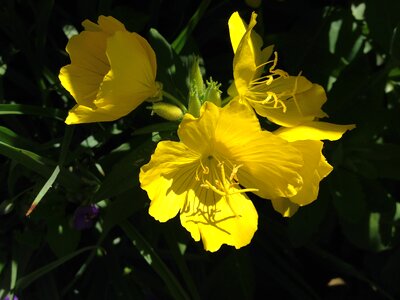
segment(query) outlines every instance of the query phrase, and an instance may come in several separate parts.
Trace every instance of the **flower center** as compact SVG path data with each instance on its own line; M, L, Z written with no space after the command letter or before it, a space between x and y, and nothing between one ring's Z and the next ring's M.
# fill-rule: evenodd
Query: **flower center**
M204 161L200 159L200 164L196 171L196 180L201 182L201 187L212 190L212 191L226 199L232 211L237 216L230 204L230 196L234 194L250 192L255 192L259 189L251 188L242 189L239 184L237 173L239 169L243 165L235 165L227 161L228 167L227 167L231 174L227 177L226 170L226 164L222 159L222 161L212 155L208 155Z
M285 102L293 98L297 108L300 111L295 95L297 91L299 74L296 79L293 89L289 90L285 90L281 92L276 92L271 85L273 82L279 79L285 79L289 77L288 73L280 69L276 69L278 61L278 57L277 52L274 52L274 59L266 62L256 67L261 68L268 64L272 64L268 71L268 74L262 76L254 79L251 81L245 94L243 98L251 104L260 104L268 107L272 109L282 109L284 113L288 110Z

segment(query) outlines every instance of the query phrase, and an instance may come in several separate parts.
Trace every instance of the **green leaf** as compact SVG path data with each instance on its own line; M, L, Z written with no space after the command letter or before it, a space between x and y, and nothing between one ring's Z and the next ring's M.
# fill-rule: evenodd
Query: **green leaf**
M362 185L362 189L367 193L365 200L368 201L369 208L359 215L350 218L350 215L339 214L339 222L343 233L347 238L351 242L359 248L375 252L386 250L392 248L396 243L396 238L398 238L396 231L397 216L396 211L396 204L394 200L386 190L373 181L368 181ZM352 197L347 200L351 201ZM343 179L348 181L348 178Z
M81 234L79 231L72 229L68 221L65 216L61 215L56 217L50 217L47 223L47 232L46 239L50 247L56 256L60 258L74 251L77 247L79 243Z
M400 23L398 23L398 25L394 28L391 40L390 47L390 54L397 65L399 65L400 63Z
M319 198L309 205L300 208L298 212L288 220L288 235L291 242L293 246L297 247L302 246L308 243L316 233L321 231L320 225L326 217L329 202L326 194L326 190L321 188Z
M26 139L20 136L16 133L8 128L1 126L0 127L0 141L12 146L19 148L32 149L38 149L39 145L35 142L28 139Z
M177 130L179 125L177 123L169 122L161 122L163 123L159 123L151 124L149 125L138 129L133 132L133 135L137 135L148 134L154 132L174 131L176 131Z
M148 161L149 158L154 149L154 143L150 140L146 140L132 151L114 164L111 171L108 173L101 184L99 189L94 196L94 202L95 202L118 195L130 189L136 185L138 185L138 180L139 168Z
M373 0L366 0L366 12L365 16L371 36L374 40L379 46L379 50L388 53L390 49L390 45L394 28L398 25L399 21L400 1L394 0L383 0L379 1Z
M31 213L39 203L46 194L50 188L51 188L55 181L60 171L60 167L58 166L56 166L56 167L51 175L44 185L35 198L26 214L26 216L29 216Z
M55 166L55 163L50 160L40 156L33 152L12 146L0 141L0 154L1 154L20 163L29 169L34 171L38 173L44 177L48 177L51 173L51 166Z
M375 144L370 150L368 157L365 159L373 163L378 172L378 176L382 178L388 178L393 179L400 180L400 145L390 144Z
M17 148L0 141L0 154L18 162L30 170L35 172L46 178L50 177L56 164L55 162L30 151L19 148ZM65 170L61 170L60 179L60 183L64 186L71 189L75 190L79 188L81 184L80 180Z
M240 249L226 254L217 261L216 262L214 267L207 277L205 281L202 285L202 289L206 292L206 299L241 299L245 300L256 299L255 294L255 282L253 264L252 258L249 251L245 249Z
M166 285L174 299L190 299L186 292L182 287L177 279L157 254L153 248L139 232L133 226L130 222L125 220L120 223L120 226L144 259L157 274L159 275Z
M334 207L340 217L351 222L354 222L361 219L366 216L367 210L365 200L365 195L359 177L353 173L348 171L337 168L330 174L328 179L329 181L330 191Z
M185 63L184 59L178 56L176 52L168 42L156 29L152 28L149 33L149 41L156 53L157 57L157 78L163 85L163 89L177 98L185 105L187 101L181 101L187 98L189 89L188 86L188 82L189 70Z
M65 256L54 261L34 271L29 274L22 277L18 279L15 286L15 290L21 290L27 287L36 280L46 274L47 274L53 270L67 262L73 258L84 252L92 249L96 247L93 246L88 246L90 247L85 247Z
M194 14L189 21L187 25L173 42L172 44L172 48L179 54L181 52L194 29L202 17L211 2L211 0L203 0Z
M53 118L60 121L64 121L66 117L66 112L61 110L52 108L36 106L20 104L0 104L0 115L30 115L46 117Z
M380 220L382 216L380 213L375 213L371 212L366 214L363 218L353 222L349 220L342 218L339 220L343 233L348 239L351 242L358 247L370 251L374 251L378 252L392 248L383 241L381 234Z
M136 212L144 208L146 203L148 203L148 199L143 191L139 191L137 186L137 188L130 189L122 193L115 197L116 199L110 203L107 207L104 219L104 231L107 231L120 222L126 219Z
M342 273L349 275L361 281L366 283L374 290L376 290L387 299L394 300L394 298L383 289L370 279L361 271L357 270L353 265L341 259L322 249L315 246L308 246L307 249L311 252L313 257L317 260L317 259L323 263L328 264L335 270Z

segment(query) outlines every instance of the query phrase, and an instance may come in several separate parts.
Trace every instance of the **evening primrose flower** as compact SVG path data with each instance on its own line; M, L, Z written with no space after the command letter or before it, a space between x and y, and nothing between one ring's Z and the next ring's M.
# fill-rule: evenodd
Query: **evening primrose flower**
M239 248L249 244L257 228L258 215L252 203L245 193L251 192L262 198L268 199L293 196L301 189L302 179L298 172L303 166L303 160L301 152L281 138L267 131L263 131L254 112L245 105L235 101L222 108L210 102L204 102L198 119L189 114L185 115L178 130L179 142L171 141L163 141L159 142L150 162L142 167L139 176L141 186L147 193L151 201L149 211L150 215L159 221L164 222L176 216L179 211L181 224L189 231L195 241L202 239L205 250L216 251L224 244Z
M355 128L355 125L340 125L323 122L312 121L292 128L286 128L282 127L273 133L290 142L292 146L299 150L303 155L304 165L298 172L302 177L303 181L303 185L296 195L289 197L280 197L271 199L274 209L280 213L285 217L291 217L300 207L311 203L317 199L319 191L319 187L320 181L330 174L333 168L327 161L322 153L323 143L321 140L330 140L332 141L340 139L346 131Z
M261 50L263 42L262 39L253 29L256 24L257 13L253 13L248 26L240 17L238 13L233 13L228 22L231 42L235 54L233 64L233 73L234 81L228 90L228 94L235 100L243 102L251 106L260 115L266 117L271 121L281 126L290 127L319 118L328 116L320 109L326 100L326 95L324 90L321 86L312 83L302 76L290 76L284 71L277 68L278 57L276 52L273 53L273 46L267 47ZM268 65L268 69L265 74L264 70Z
M68 90L77 103L69 112L66 123L72 124L107 121L112 121L125 116L147 99L160 96L160 84L155 81L156 73L156 57L154 51L146 40L136 33L128 32L123 24L111 16L99 16L98 25L86 19L82 24L85 30L78 35L72 37L69 41L66 48L72 63L61 68L59 78L64 88Z

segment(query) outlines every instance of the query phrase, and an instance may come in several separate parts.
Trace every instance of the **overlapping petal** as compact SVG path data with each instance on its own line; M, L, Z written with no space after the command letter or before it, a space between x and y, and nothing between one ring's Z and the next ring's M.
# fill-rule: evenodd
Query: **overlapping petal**
M271 199L271 201L272 205L275 211L279 212L283 217L292 217L298 210L300 206L297 204L292 202L287 198L282 197L280 198Z
M105 121L112 121L126 115L147 99L156 95L161 87L155 82L156 72L156 58L153 50L146 40L137 34L128 32L122 23L111 17L100 16L97 24L87 20L83 22L85 31L71 38L67 45L67 50L71 59L71 64L64 67L60 71L59 77L62 84L71 94L75 99L78 105L71 109L66 120L66 124L72 124Z
M221 109L210 103L205 103L200 118L198 119L188 117L184 119L179 130L180 140L194 149L202 149L203 153L212 153L220 157L228 157L230 162L234 165L243 165L238 171L239 182L245 187L258 188L256 194L264 198L281 197L294 195L301 186L302 180L297 171L303 164L301 154L297 150L284 140L266 131L262 131L255 114L245 105L236 102L232 102L227 106Z
M317 84L313 84L304 77L302 76L291 76L287 77L282 77L272 82L269 88L272 91L281 99L285 99L284 102L285 107L278 109L274 108L269 105L265 105L254 101L252 106L259 115L266 117L273 123L286 127L293 127L303 123L312 121L318 118L328 117L326 113L322 111L321 107L326 101L326 94L323 88Z
M307 122L298 126L291 128L280 128L274 132L276 134L288 141L305 140L330 140L332 141L340 139L346 131L354 129L356 126L353 124L346 125L342 125L325 122L314 121L312 122Z
M324 90L319 86L311 83L304 76L290 76L285 72L276 68L277 58L276 53L274 58L270 58L273 50L272 45L261 50L262 44L262 39L257 35L253 29L256 24L256 19L257 15L253 12L248 27L236 12L231 17L228 23L229 27L232 46L235 54L233 64L233 69L234 81L232 85L228 90L229 95L235 100L244 102L253 107L258 114L281 126L292 127L308 121L327 116L321 109L326 100L326 96ZM264 68L268 69L266 74L262 75Z
M294 195L290 197L280 197L271 199L274 209L281 213L284 217L290 217L297 211L298 207L306 205L311 203L317 199L319 191L319 183L334 169L326 160L322 152L323 144L321 140L326 139L337 140L343 135L345 131L353 129L355 125L339 125L322 122L310 122L302 125L290 128L280 128L273 133L288 141L294 147L302 153L304 164L299 173L303 180L302 188Z
M252 202L246 197L245 192L253 192L265 198L289 197L295 195L302 185L302 179L298 172L304 167L302 153L288 142L272 133L262 130L254 112L247 106L238 102L231 103L224 108L220 108L209 102L203 105L199 119L186 114L178 130L180 142L160 142L149 163L142 167L140 174L141 187L146 190L151 201L149 212L154 218L163 222L175 216L179 211L182 225L189 231L195 240L202 240L205 248L210 251L217 251L223 243L239 248L249 243L257 228L257 214Z
M196 241L202 240L205 249L209 251L217 251L223 243L239 248L249 244L257 228L257 213L251 201L242 193L233 194L227 198L201 186L202 182L196 179L196 175L199 164L200 155L179 142L164 141L159 143L156 150L148 164L142 167L140 174L141 187L147 191L149 197L152 201L148 213L157 220L164 222L174 217L180 210L181 225L188 230ZM216 180L212 175L208 179L212 181ZM210 171L216 167L209 165ZM236 190L232 189L232 193Z

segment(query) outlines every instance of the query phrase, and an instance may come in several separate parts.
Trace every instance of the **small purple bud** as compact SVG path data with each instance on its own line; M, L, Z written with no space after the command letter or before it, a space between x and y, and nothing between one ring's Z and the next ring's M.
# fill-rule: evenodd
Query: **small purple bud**
M94 222L98 215L100 210L98 206L94 204L89 204L91 205L82 206L78 207L75 211L73 215L72 221L74 229L81 230L90 228L93 226Z
M17 296L14 295L14 296L7 295L4 299L5 300L19 300Z

